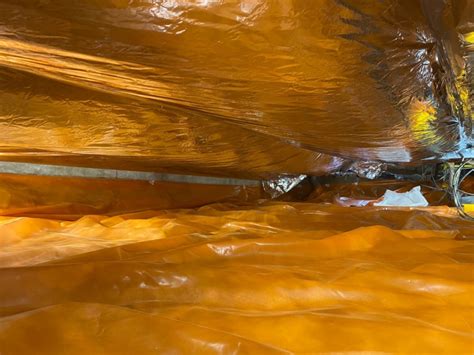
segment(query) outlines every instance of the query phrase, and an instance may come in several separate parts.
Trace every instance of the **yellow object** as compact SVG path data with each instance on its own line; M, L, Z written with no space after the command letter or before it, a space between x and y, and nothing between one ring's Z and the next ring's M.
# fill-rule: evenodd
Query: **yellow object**
M474 32L470 32L466 34L465 33L464 39L467 43L472 44L474 44Z
M463 207L465 212L468 213L474 213L474 204L464 204Z

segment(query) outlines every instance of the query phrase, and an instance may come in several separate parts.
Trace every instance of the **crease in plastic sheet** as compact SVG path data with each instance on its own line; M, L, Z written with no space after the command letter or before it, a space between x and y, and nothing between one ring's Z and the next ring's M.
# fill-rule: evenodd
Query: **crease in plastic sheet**
M472 79L470 63L472 56L472 0L429 1L421 0L385 0L377 2L280 0L271 2L257 0L201 1L144 1L107 0L69 1L1 0L0 5L0 131L2 159L76 165L234 176L277 176L281 174L322 174L339 169L340 163L333 155L357 160L403 162L439 157L463 148L471 132Z
M1 217L0 286L0 351L4 354L48 354L65 352L72 354L99 353L106 354L201 353L248 354L373 352L462 354L471 352L474 344L473 327L473 224L460 219L453 210L445 207L410 209L394 209L375 207L349 208L311 203L266 203L247 207L217 204L191 210L175 210L148 212L111 217L87 216L73 222L45 219Z

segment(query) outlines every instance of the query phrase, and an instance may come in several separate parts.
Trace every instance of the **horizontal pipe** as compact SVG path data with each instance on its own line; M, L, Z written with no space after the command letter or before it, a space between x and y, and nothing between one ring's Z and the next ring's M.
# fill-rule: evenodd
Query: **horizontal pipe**
M84 178L116 179L125 180L140 180L154 182L168 182L211 185L228 185L251 186L258 186L261 182L258 180L240 179L176 174L121 170L63 166L10 162L0 162L0 174L34 175L43 176L75 177Z

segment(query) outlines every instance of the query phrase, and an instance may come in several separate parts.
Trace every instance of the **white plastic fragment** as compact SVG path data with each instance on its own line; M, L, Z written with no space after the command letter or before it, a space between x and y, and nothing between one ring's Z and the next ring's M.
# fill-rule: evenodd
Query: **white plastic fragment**
M407 207L425 207L430 205L421 192L421 186L417 186L407 192L401 193L390 190L386 191L381 201L373 204L374 206L378 206Z

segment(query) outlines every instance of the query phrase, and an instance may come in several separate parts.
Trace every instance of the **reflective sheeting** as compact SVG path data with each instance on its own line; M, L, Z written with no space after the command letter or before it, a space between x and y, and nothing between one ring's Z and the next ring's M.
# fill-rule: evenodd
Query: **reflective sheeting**
M470 134L471 116L469 52L472 29L472 0L385 0L381 1L323 0L215 0L211 1L167 0L1 0L0 5L0 151L2 159L59 164L234 176L272 176L282 173L319 175L337 170L341 164L333 155L359 160L409 162L453 152L465 145L463 137Z

